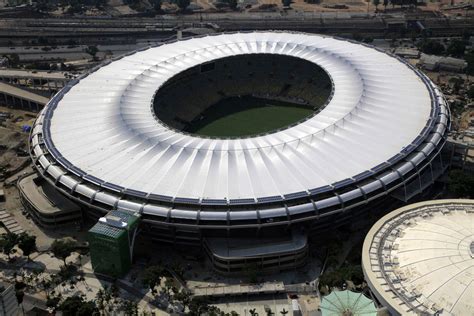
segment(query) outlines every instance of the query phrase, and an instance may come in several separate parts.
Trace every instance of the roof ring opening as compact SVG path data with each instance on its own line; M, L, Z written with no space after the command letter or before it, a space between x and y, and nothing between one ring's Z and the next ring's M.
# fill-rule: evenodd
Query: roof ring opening
M153 111L158 120L170 128L180 132L201 137L226 138L240 138L272 133L298 124L319 113L330 100L333 88L331 79L325 70L319 66L304 59L288 55L262 53L258 54L244 54L220 58L189 68L170 78L156 92L153 102Z

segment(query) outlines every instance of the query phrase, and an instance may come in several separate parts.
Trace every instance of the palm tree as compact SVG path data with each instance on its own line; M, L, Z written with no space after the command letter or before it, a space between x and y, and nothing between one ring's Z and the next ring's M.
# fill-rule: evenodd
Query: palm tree
M380 4L380 0L373 0L373 4L374 4L376 8L376 13L378 10L378 5Z

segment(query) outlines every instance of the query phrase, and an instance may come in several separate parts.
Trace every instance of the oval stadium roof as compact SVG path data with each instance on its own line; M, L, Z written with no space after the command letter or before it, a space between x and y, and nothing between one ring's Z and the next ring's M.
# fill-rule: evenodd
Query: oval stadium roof
M239 200L289 196L352 178L396 157L418 139L431 117L433 98L424 77L399 60L375 49L359 44L324 36L289 33L264 32L228 34L190 39L152 48L126 56L96 70L62 93L57 103L49 105L43 113L45 136L49 149L54 156L93 183L106 183L111 190L128 190L144 196L152 195L193 200ZM257 137L240 139L211 139L192 136L169 129L155 117L151 108L156 90L167 80L179 72L202 63L232 55L261 53L296 56L317 64L326 70L333 80L334 94L329 103L319 114L291 128Z

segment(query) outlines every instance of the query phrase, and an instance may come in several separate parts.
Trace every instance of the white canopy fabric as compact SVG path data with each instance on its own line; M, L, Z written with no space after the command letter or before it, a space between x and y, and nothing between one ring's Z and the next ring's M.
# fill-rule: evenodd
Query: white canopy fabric
M427 123L432 109L430 92L418 74L405 64L395 58L364 45L317 35L264 32L227 34L184 40L134 53L100 68L72 87L59 102L50 116L49 137L58 153L74 166L89 175L117 186L150 194L197 199L237 199L282 196L328 185L354 176L381 164L399 153L417 138ZM214 139L191 136L169 129L156 118L152 110L154 94L161 85L177 73L199 64L228 56L259 53L295 56L317 64L326 70L334 83L334 96L320 113L296 126L263 136L239 139Z

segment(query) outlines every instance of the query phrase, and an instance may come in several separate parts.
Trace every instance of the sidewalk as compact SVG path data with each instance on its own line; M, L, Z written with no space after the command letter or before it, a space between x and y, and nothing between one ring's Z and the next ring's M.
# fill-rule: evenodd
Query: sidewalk
M24 230L19 224L14 217L5 211L4 210L0 210L0 221L10 233L20 234L24 232Z

